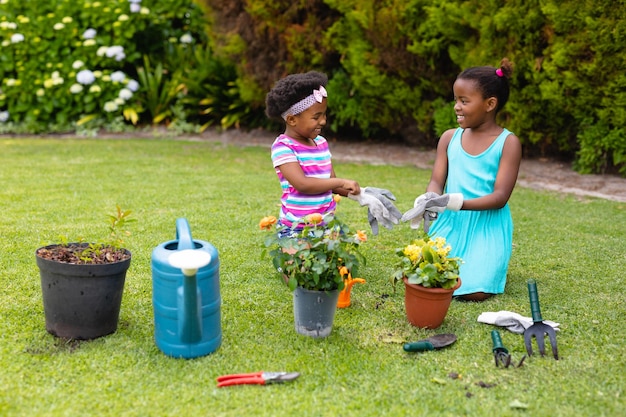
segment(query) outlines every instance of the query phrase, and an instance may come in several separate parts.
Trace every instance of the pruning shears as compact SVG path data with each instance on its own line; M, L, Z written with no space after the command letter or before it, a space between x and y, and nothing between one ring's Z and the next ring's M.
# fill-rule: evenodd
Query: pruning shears
M301 375L297 372L257 372L255 373L234 374L228 375L224 375L217 378L217 387L223 387L235 385L265 385L275 383L281 383L294 380Z

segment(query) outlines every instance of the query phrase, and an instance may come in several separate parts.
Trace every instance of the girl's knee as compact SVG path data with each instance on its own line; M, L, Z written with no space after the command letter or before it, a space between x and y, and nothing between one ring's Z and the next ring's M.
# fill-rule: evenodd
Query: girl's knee
M474 293L471 293L458 296L458 298L459 298L465 301L484 301L493 296L494 294L490 293L478 292Z

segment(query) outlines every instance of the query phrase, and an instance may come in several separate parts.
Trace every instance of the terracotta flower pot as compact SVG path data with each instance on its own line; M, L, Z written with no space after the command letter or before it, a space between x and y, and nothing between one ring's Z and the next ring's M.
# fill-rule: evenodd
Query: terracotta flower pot
M409 284L404 277L405 289L405 307L408 321L414 326L422 328L434 329L438 327L442 324L450 305L454 291L461 286L461 281L459 278L456 286L450 289L434 288L427 288L420 285Z

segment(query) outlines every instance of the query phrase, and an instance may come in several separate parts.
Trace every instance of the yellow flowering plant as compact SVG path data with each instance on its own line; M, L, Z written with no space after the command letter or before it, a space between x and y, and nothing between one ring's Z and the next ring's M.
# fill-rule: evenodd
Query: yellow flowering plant
M399 281L406 277L409 284L416 284L431 288L441 288L448 289L452 288L456 285L459 278L459 269L462 262L461 258L449 256L451 248L443 237L436 237L432 238L422 230L422 235L404 247L396 249L395 253L401 258L398 263L392 279L394 286Z
M279 237L279 228L273 228L277 222L274 216L263 217L259 225L261 229L274 232L265 239L264 257L269 252L273 264L283 280L292 291L299 287L311 290L329 291L334 290L341 290L345 287L344 280L349 276L358 276L358 268L365 265L365 258L359 250L360 243L367 241L367 235L362 231L352 232L349 227L336 217L326 224L322 226L322 216L318 214L313 214L305 217L305 227L299 231L294 230L286 237Z

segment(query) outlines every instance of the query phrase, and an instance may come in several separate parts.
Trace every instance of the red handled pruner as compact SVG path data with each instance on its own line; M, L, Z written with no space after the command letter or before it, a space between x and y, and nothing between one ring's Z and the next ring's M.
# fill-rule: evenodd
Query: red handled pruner
M299 372L257 372L255 373L224 375L217 378L217 387L223 387L235 385L253 384L263 385L291 381L299 377Z

